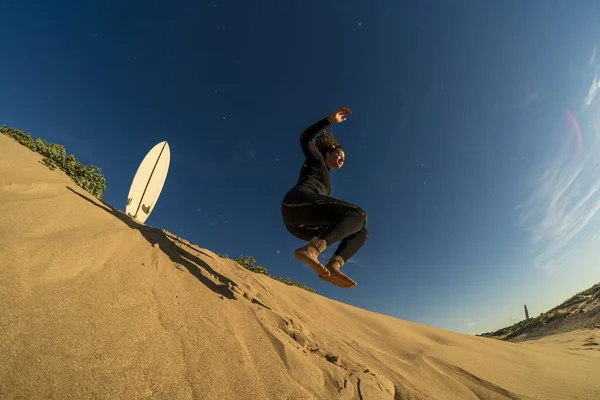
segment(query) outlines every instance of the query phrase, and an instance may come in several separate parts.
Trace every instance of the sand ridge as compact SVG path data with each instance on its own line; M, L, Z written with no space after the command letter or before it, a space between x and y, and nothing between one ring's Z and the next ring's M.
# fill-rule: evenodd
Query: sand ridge
M444 331L353 307L246 270L233 262L164 231L139 224L85 192L59 171L51 171L40 163L41 157L6 137L0 136L0 355L0 399L75 398L114 399L530 399L600 399L600 384L596 377L600 353L590 338L597 334L583 331L569 333L578 344L546 340L518 344Z

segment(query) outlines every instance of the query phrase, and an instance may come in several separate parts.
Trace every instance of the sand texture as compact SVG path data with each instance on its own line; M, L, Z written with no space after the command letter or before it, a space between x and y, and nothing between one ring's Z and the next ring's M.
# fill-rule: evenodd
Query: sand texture
M600 330L581 330L521 343L464 335L424 326L349 306L249 271L236 264L163 231L138 224L89 195L59 171L51 171L40 162L41 156L0 134L0 399L370 399L600 399Z

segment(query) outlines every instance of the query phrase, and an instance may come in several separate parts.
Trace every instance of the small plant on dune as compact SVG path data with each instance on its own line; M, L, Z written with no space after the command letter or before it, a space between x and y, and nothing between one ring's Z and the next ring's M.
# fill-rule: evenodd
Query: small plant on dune
M287 285L298 287L304 289L313 293L315 293L315 290L301 283L293 281L288 277L278 276L274 276L268 273L267 269L260 265L256 265L256 260L251 256L244 256L238 255L233 261L237 262L241 266L253 272L262 274L279 281ZM222 258L231 259L227 254L217 254Z
M260 273L266 275L268 275L267 269L259 265L256 265L256 261L253 257L249 256L243 256L239 255L233 260L236 262L240 265L249 270L256 273Z
M97 198L102 200L104 191L106 190L106 182L105 178L102 174L100 168L93 165L86 166L79 163L75 156L71 154L67 155L65 148L61 145L47 142L41 138L33 139L30 134L4 125L0 128L0 133L10 137L31 150L44 156L43 163L52 170L58 168L63 171L81 187Z

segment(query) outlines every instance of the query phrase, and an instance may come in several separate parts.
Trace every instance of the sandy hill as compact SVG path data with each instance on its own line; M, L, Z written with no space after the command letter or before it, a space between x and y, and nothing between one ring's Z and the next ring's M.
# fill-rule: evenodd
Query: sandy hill
M600 399L600 353L583 344L598 336L597 331L583 331L521 344L448 332L352 307L249 271L231 261L160 230L138 224L86 193L61 172L52 171L40 163L41 156L0 134L0 398L5 399L455 399Z
M600 329L600 283L584 291L573 296L553 309L541 314L537 317L527 320L523 320L513 325L494 332L483 333L480 336L506 340L515 342L568 332L579 329Z

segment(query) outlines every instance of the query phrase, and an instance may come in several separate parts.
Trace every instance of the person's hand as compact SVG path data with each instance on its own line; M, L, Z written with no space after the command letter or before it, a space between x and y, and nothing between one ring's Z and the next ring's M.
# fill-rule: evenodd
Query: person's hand
M335 111L328 116L327 119L328 119L330 123L340 123L346 120L345 116L351 114L351 110L346 107L340 107Z

